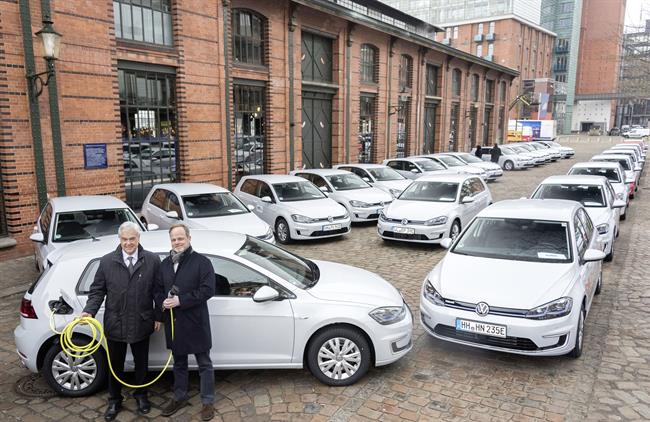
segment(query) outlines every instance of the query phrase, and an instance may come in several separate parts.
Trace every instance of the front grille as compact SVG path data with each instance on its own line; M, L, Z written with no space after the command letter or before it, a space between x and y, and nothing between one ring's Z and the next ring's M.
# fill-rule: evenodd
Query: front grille
M379 218L379 214L375 213L376 214L371 214L366 217L368 219L377 219Z
M403 219L399 219L389 218L385 217L382 221L392 223L402 224ZM407 220L406 224L419 225L424 225L426 221Z
M312 232L310 236L313 237L325 236L330 235L344 234L348 232L349 228L345 227L337 230L322 231L318 231Z
M513 308L495 307L490 306L488 315L495 315L513 317L521 318L525 318L526 314L529 310L517 309ZM452 308L466 311L475 312L476 304L465 302L457 301L449 299L444 299L445 307L449 307Z
M323 217L325 218L316 218L312 219L311 223L330 222L329 218L327 217ZM332 217L332 221L338 220L345 219L345 215L340 215L338 216L334 216Z
M553 345L540 348L531 340L527 338L511 337L502 338L461 331L457 331L455 327L439 324L433 330L435 334L452 339L490 346L525 351L539 351L557 347L563 345L566 341L566 335L560 336L557 343Z
M390 231L384 231L383 236L397 239L412 240L420 240L424 241L429 240L427 236L423 234L411 234L397 233Z

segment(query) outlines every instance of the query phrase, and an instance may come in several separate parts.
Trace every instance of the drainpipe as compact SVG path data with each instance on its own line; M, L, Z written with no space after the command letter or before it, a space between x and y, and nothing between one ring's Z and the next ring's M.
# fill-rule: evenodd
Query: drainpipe
M225 123L226 127L226 154L228 169L228 185L229 189L232 189L233 175L231 158L232 160L231 141L231 114L230 110L231 106L230 99L230 83L229 60L229 37L228 39L230 17L229 10L230 0L222 0L224 22L223 26L224 65L225 91L225 103L226 119Z
M391 134L390 127L391 127L390 122L390 108L392 92L392 58L394 54L394 45L397 39L396 37L391 36L389 46L388 67L387 72L388 86L386 102L386 126L385 153L384 158L387 159L390 157L390 138Z
M351 110L350 101L351 103L350 94L350 77L351 79L350 61L351 47L353 42L351 33L355 27L355 23L349 23L346 43L345 54L346 78L346 112L345 135L345 162L350 163L350 130Z
M289 102L288 106L289 128L289 171L293 170L295 165L295 156L294 145L295 141L294 137L295 123L294 84L294 33L297 26L296 17L297 7L294 3L290 3L290 13L288 27L289 32L288 37L289 86Z
M27 77L27 84L30 114L30 118L32 137L35 170L37 193L39 205L39 209L43 209L47 202L47 190L42 143L42 136L40 120L40 112L34 87L29 77ZM36 73L34 56L32 38L32 30L29 0L20 0L19 2L23 41L23 51L24 51L26 74L31 75Z

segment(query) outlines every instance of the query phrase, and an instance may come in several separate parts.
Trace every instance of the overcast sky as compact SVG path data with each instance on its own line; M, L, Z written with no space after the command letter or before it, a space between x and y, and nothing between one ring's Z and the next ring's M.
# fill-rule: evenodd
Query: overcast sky
M645 22L645 19L650 19L650 0L627 0L626 9L625 26L643 26Z

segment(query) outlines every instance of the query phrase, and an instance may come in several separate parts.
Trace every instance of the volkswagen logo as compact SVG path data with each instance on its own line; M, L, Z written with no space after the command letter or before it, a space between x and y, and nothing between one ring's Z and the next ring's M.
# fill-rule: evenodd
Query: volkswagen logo
M408 223L408 219L403 219L401 222L402 225L407 225Z
M327 219L329 222L333 222L334 218L332 216L328 216Z
M488 304L484 302L481 302L476 305L475 312L480 316L484 316L488 314L490 310L490 309Z

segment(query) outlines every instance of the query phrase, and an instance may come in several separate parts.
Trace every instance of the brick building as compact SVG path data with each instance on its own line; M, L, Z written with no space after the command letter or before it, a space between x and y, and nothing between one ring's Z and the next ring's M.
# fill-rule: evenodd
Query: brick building
M284 173L301 166L316 167L355 161L379 162L384 158L446 149L468 150L476 141L491 142L502 137L510 85L519 72L433 41L437 28L373 0L338 1L324 0L267 1L253 0L110 0L88 2L80 0L48 1L0 2L0 29L5 47L0 51L2 87L0 98L3 122L0 138L1 187L0 259L28 254L33 250L28 237L48 195L108 194L118 196L137 209L151 184L162 181L201 181L232 187L241 174L261 172ZM49 85L32 104L26 75L45 70L35 33L42 25L41 3L50 7L55 29L63 35L61 55L56 63L55 90ZM61 137L53 135L59 121Z

